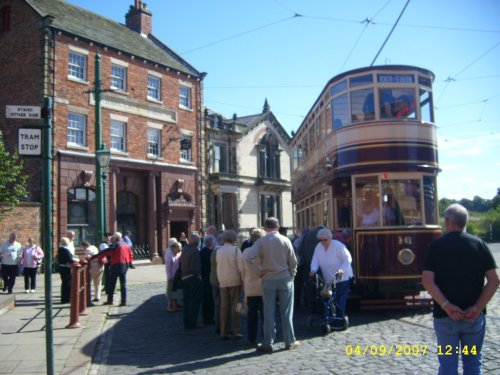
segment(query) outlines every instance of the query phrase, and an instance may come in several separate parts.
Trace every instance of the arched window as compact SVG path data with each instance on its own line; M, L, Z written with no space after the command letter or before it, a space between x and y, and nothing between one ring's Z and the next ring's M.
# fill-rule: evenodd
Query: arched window
M68 209L67 216L67 223L68 231L71 230L75 231L76 237L75 244L79 243L83 240L87 240L94 244L97 239L96 236L96 227L95 223L96 219L96 210L95 193L93 190L86 188L72 188L67 190L67 205Z
M258 146L259 154L258 158L259 160L259 177L272 178L279 179L281 174L280 167L280 154L279 145L275 136L271 134L266 134L262 139Z

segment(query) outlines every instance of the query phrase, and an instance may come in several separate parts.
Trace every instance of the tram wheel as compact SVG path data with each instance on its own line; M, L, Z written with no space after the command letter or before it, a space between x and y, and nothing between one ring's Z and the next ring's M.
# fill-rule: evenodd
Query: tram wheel
M331 328L329 324L326 324L321 327L321 330L324 335L330 334L329 333L331 332Z

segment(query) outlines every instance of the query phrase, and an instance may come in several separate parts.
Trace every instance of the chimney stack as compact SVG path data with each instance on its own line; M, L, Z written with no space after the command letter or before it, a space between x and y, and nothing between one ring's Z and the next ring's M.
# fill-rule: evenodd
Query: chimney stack
M152 15L151 11L147 8L147 4L142 2L141 0L135 0L135 5L131 5L129 10L125 17L126 19L126 26L131 29L139 33L144 36L146 36L152 33Z

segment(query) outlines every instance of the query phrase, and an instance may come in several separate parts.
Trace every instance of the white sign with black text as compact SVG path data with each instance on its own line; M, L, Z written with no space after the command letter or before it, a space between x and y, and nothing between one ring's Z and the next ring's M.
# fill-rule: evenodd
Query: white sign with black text
M6 118L15 119L41 119L41 108L38 106L28 106L10 105L6 105Z
M18 134L18 154L20 155L41 156L42 144L42 129L38 128L20 128Z

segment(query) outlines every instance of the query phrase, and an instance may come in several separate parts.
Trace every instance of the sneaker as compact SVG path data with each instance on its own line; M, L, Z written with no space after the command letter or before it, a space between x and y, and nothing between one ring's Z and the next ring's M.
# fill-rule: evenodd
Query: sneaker
M30 290L25 290L26 295L27 294L30 293Z
M31 293L35 293L36 291L37 290L33 289L32 288Z
M301 345L301 342L297 340L295 341L294 342L290 344L286 344L285 346L285 350L291 350L297 348Z
M119 306L126 306L127 305L126 302L122 302L122 304L121 302Z
M259 343L256 347L256 350L265 353L270 354L273 352L273 348L272 345L268 345Z
M109 301L107 301L102 304L104 305L113 305L113 302Z

